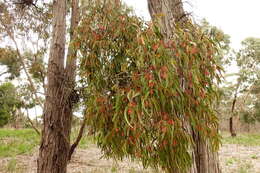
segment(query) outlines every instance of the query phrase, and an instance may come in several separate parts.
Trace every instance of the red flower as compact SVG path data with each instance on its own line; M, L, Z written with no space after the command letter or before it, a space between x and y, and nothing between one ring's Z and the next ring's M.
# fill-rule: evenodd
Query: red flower
M204 74L207 76L211 74L206 70Z
M195 54L198 53L198 49L195 47L193 47L190 52L191 54Z
M162 79L166 79L168 76L169 75L165 72L161 72L160 75L160 76Z
M147 73L146 72L145 77L147 80L152 80L153 77L151 73Z
M168 142L165 140L163 142L163 146L166 146Z
M174 123L174 121L172 120L168 120L168 124L173 125Z
M160 75L162 79L166 79L168 75L168 70L167 66L162 66L160 70Z
M133 110L132 109L128 109L128 113L130 116L133 112Z
M162 66L161 69L162 72L168 72L168 70L167 66Z
M132 101L131 103L130 101L130 107L135 107L137 105L136 102ZM129 111L129 110L128 109L128 111Z
M152 46L153 51L155 51L159 48L159 44L156 44Z
M177 145L177 141L175 139L172 141L172 145L175 146Z

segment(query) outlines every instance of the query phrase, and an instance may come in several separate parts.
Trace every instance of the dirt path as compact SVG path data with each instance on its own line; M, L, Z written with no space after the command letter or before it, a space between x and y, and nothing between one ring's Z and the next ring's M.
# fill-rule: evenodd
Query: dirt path
M148 173L159 172L150 169L148 170L144 170L141 165L132 162L128 160L121 162L117 163L111 160L100 159L101 155L100 150L95 147L97 146L91 145L88 149L82 150L81 149L77 150L71 162L68 167L68 173L132 173ZM220 160L223 173L260 173L260 147L246 147L238 145L229 144L223 146L220 151ZM18 173L36 173L36 160L37 152L34 152L34 154L28 155L21 155L14 158L8 158L0 159L0 173L7 173L11 172Z
M226 144L224 145L223 145L220 151L220 161L223 172L224 173L260 173L260 147L247 147L239 145L233 144Z
M78 149L74 154L70 163L68 166L68 173L124 173L147 173L154 172L151 170L144 170L141 165L130 161L131 160L124 160L126 161L116 163L114 160L101 159L102 154L99 149L94 145L90 145L87 149L81 150L83 149ZM37 151L30 155L20 155L15 158L16 162L16 168L15 173L36 173ZM14 158L5 158L0 160L0 173L8 173L12 171L7 171L10 164Z

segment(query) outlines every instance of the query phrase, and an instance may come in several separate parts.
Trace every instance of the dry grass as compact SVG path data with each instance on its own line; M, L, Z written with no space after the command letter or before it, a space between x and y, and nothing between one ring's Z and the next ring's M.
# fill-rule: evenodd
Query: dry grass
M0 154L0 173L35 173L36 171L37 148L39 137L35 136L33 131L29 130L14 131L0 129ZM229 137L225 133L223 141L223 145L220 151L220 160L223 173L260 173L260 135L247 134L243 134L234 139ZM148 169L144 170L140 164L127 160L117 163L112 160L100 159L102 155L100 151L93 143L93 139L86 136L84 136L80 146L74 155L71 162L68 166L68 173L152 173L163 172L156 170ZM18 147L20 145L26 147ZM17 147L15 149L11 147Z

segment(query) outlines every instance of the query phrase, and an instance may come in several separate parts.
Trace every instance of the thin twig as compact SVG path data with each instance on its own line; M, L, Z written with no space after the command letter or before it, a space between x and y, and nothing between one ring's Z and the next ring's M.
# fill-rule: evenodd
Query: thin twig
M29 74L26 68L24 61L24 59L21 54L18 47L16 40L13 38L12 39L16 46L16 50L19 58L21 62L23 69L26 75L27 79L29 82L32 88L33 92L35 96L35 98L38 102L40 107L43 108L43 104L39 97L38 97L36 88L35 87L33 83L32 79Z
M38 135L41 135L40 131L38 130L32 121L29 116L28 109L26 109L27 114L27 118L31 126L36 132Z
M23 69L26 75L27 79L29 82L35 96L35 98L38 102L41 108L43 108L43 104L39 97L38 97L36 88L33 83L32 78L30 76L28 71L27 71L23 56L21 54L17 43L13 35L3 23L2 23L3 25L6 29L7 33L13 42L14 42L17 54L21 63Z

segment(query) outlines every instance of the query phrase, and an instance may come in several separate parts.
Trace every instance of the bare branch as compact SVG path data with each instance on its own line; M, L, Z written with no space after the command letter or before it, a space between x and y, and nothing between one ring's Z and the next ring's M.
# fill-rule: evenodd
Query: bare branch
M6 70L5 72L1 73L0 72L0 76L1 76L8 73Z
M77 147L79 143L82 138L83 134L86 124L86 117L85 115L83 122L82 122L80 130L75 142L71 145L68 157L69 162L70 161L73 153L74 153L76 147Z
M28 80L33 91L33 95L34 93L35 98L41 107L42 108L43 108L43 104L40 98L38 97L36 88L30 75L29 76L29 72L27 71L24 58L21 54L17 43L12 33L8 28L3 22L1 22L2 24L5 28L8 35L13 42L14 42L16 51L19 58L20 63L21 61L22 68L24 71L26 75L27 79Z
M36 132L38 135L41 135L40 131L38 130L32 121L29 116L28 109L26 109L27 114L27 118L31 126Z

